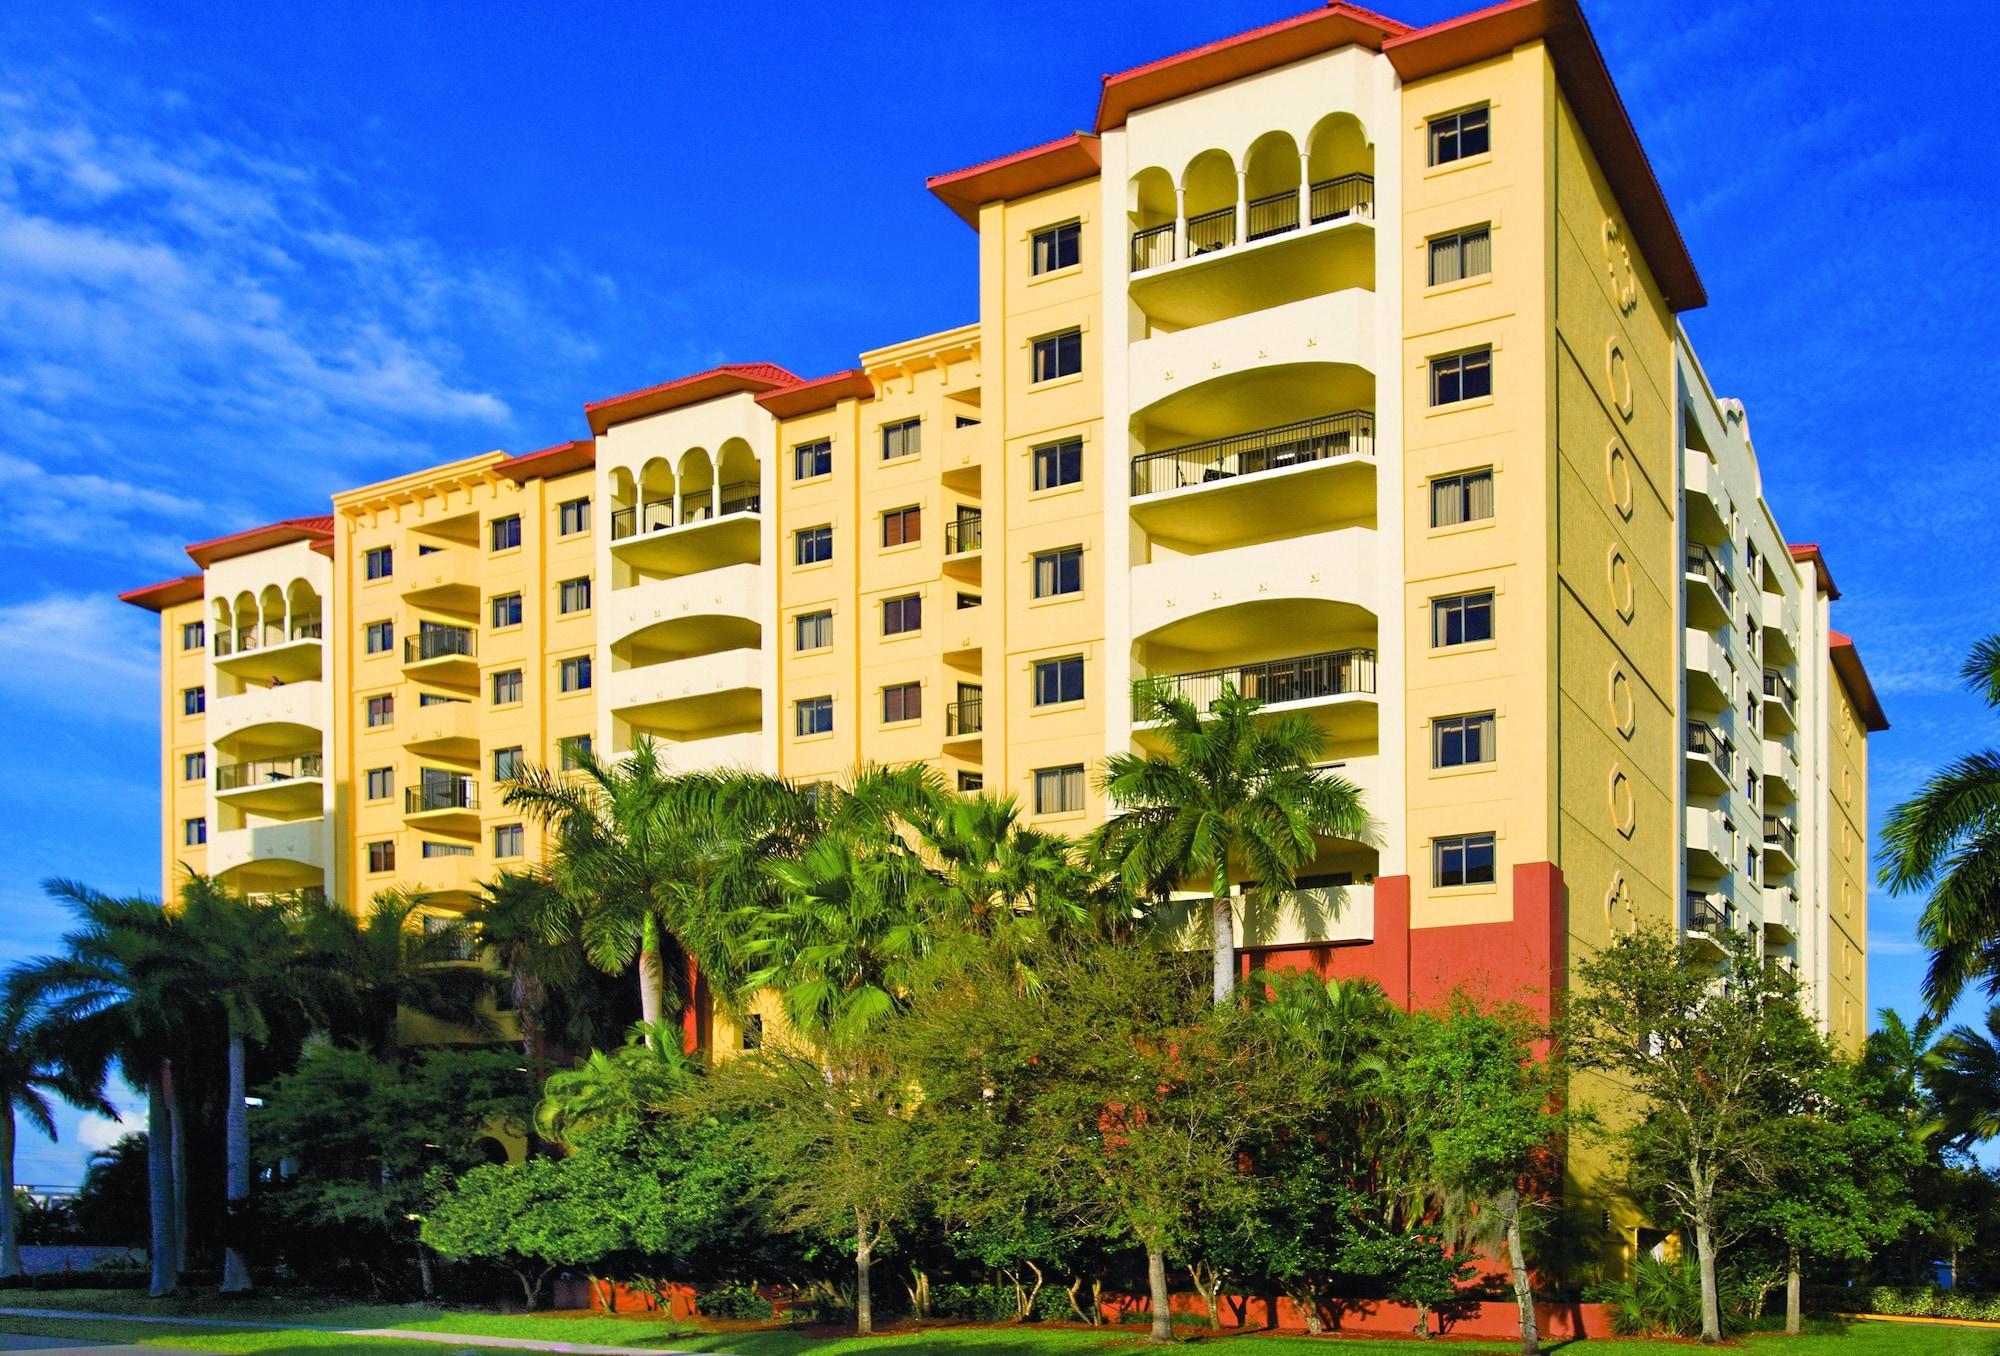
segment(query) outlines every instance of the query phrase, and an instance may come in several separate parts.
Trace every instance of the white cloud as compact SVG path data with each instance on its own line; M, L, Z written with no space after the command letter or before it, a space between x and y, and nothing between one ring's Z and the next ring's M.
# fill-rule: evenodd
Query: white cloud
M156 714L158 680L156 628L143 613L108 596L59 593L0 605L0 681L0 692L8 693L10 707L20 716L34 709L56 708L98 719L151 720Z
M142 1133L147 1129L143 1111L120 1109L120 1116L114 1120L95 1114L87 1114L78 1121L75 1134L76 1143L92 1153L110 1148L126 1135Z

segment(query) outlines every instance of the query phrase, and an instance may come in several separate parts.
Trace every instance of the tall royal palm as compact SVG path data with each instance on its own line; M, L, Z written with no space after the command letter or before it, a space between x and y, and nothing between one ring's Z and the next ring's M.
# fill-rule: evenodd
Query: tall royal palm
M1880 880L1894 893L1929 892L1916 932L1931 954L1923 990L1931 1014L1945 1016L1967 984L1981 982L1988 996L2000 997L2000 747L1969 753L1943 766L1909 799L1893 809L1884 828L1878 859ZM1989 706L2000 710L2000 635L1991 635L1975 644L1960 670L1963 684Z
M1159 899L1182 888L1206 888L1210 894L1215 999L1223 1003L1233 992L1236 976L1233 888L1238 885L1274 892L1292 888L1298 871L1314 859L1320 837L1359 838L1368 826L1358 789L1317 765L1324 755L1325 736L1305 714L1262 715L1261 704L1227 684L1205 712L1189 697L1160 683L1142 682L1134 687L1140 723L1156 723L1164 754L1120 753L1109 757L1099 780L1114 809L1095 835L1097 851L1133 892Z
M18 1123L22 1119L52 1140L57 1138L51 1096L110 1117L116 1113L101 1096L102 1073L91 1050L79 1050L80 1065L72 1067L65 1062L60 1045L61 1031L45 1022L35 1007L22 999L0 998L0 1279L22 1275L17 1228L15 1158Z

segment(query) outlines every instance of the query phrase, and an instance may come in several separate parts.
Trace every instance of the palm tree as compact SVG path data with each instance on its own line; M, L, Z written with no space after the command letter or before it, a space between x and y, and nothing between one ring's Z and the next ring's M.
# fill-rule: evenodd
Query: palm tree
M408 1010L453 1026L483 1032L491 1026L479 1006L492 987L487 974L475 965L477 938L470 924L452 919L437 927L422 911L422 895L393 889L377 895L366 913L359 916L322 896L305 896L289 903L297 915L297 964L340 979L338 986L324 992L330 1006L332 1034L353 1039L382 1059L396 1047L400 1013Z
M1939 1110L1940 1127L1947 1142L1961 1148L2000 1135L2000 1003L1986 1013L1984 1034L1967 1025L1956 1026L1935 1046L1927 1080Z
M1862 1059L1894 1109L1904 1117L1919 1143L1930 1141L1943 1128L1931 1083L1940 1058L1935 1042L1942 1022L1927 1013L1912 1026L1892 1007L1878 1012L1878 1026L1866 1039Z
M49 1097L58 1097L72 1105L110 1117L117 1113L101 1096L103 1068L83 1066L72 1069L63 1062L58 1033L43 1023L41 1014L26 1002L11 997L0 1000L0 1278L15 1278L22 1274L18 1243L14 1163L18 1116L53 1140L58 1138Z
M1878 853L1878 878L1895 894L1930 891L1916 931L1932 955L1923 986L1928 1010L1944 1017L1966 985L1980 979L1988 997L2000 997L2000 748L1984 748L1951 761L1927 780L1914 796L1891 810ZM2000 633L1976 642L1959 671L1963 684L1990 707L2000 710Z
M1157 722L1167 750L1164 757L1121 752L1107 759L1099 784L1118 808L1094 834L1095 847L1134 893L1161 899L1190 884L1208 887L1211 897L1215 1000L1224 1003L1233 992L1236 977L1232 884L1273 892L1291 889L1299 869L1313 861L1318 837L1360 837L1368 822L1356 787L1317 766L1325 747L1324 733L1304 714L1259 718L1260 703L1226 683L1206 713L1188 696L1154 681L1134 685L1140 722Z
M666 1031L647 1034L638 1028L617 1052L592 1051L580 1067L552 1074L543 1087L543 1100L535 1114L535 1128L548 1139L571 1144L594 1128L617 1122L666 1114L702 1068L696 1057L683 1052Z

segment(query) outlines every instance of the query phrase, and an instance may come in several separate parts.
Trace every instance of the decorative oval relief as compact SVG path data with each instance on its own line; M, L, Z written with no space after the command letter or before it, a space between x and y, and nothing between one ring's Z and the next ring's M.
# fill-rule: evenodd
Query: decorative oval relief
M1633 416L1633 390L1629 363L1616 337L1606 341L1605 371L1608 393L1621 417L1628 422Z
M1606 453L1606 474L1611 503L1618 514L1627 521L1631 520L1633 509L1630 459L1621 443L1615 438L1608 443Z
M1632 575L1629 564L1618 546L1614 543L1607 552L1607 580L1611 603L1621 620L1629 623L1635 615L1636 601Z
M1609 770L1607 790L1607 803L1613 828L1623 837L1631 839L1636 827L1636 805L1630 782L1618 764L1614 762Z
M1622 736L1629 740L1635 732L1635 705L1630 679L1621 666L1614 661L1608 677L1608 696L1609 712L1613 727Z
M1628 885L1621 871L1614 870L1603 901L1607 931L1616 932L1623 926L1623 930L1629 933L1635 929L1635 918Z
M1621 314L1629 314L1637 305L1636 273L1633 267L1629 246L1623 241L1621 229L1615 219L1606 217L1602 226L1602 244L1610 288L1616 305Z

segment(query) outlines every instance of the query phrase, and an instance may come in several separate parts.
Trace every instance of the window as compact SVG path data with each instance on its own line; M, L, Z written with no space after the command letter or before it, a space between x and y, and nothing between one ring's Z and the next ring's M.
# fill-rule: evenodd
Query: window
M434 693L419 693L419 708L427 708L432 706L462 702L464 698L456 698Z
M1490 712L1438 719L1433 721L1433 768L1446 768L1492 762L1495 758L1495 715Z
M883 600L883 632L885 636L910 633L921 629L922 598L920 594L911 594Z
M395 845L393 840L372 842L367 845L367 868L370 873L383 873L395 870Z
M762 1015L753 1013L745 1016L741 1034L742 1049L747 1051L759 1049L762 1045L764 1028Z
M1477 884L1489 884L1495 881L1495 836L1489 833L1433 839L1433 885L1440 888Z
M1429 242L1429 285L1435 286L1489 274L1491 270L1490 227L1481 227L1432 238Z
M886 461L915 455L921 451L921 419L910 419L881 426L882 459Z
M1433 648L1491 640L1493 636L1493 592L1488 591L1433 599Z
M591 502L589 498L583 497L561 502L558 507L558 532L561 537L588 531L591 525Z
M1431 377L1430 404L1435 407L1491 396L1492 390L1491 355L1490 347L1434 359L1430 363Z
M200 751L183 755L183 779L187 781L201 780L206 777L206 751Z
M518 703L523 699L523 675L520 669L493 672L491 678L492 700L493 705L504 705Z
M832 700L829 695L798 700L795 704L795 727L797 735L802 736L830 733L833 728Z
M368 698L366 705L366 727L375 728L393 725L394 719L394 695L382 695Z
M1036 554L1033 558L1033 597L1042 598L1081 592L1082 547L1075 546Z
M583 655L561 659L559 673L559 691L566 693L588 690L592 687L592 656Z
M958 611L981 606L982 596L976 593L958 592L956 596L956 606Z
M970 793L982 791L984 783L983 773L963 772L957 774L957 790L962 793Z
M446 843L426 840L421 845L421 856L428 859L435 858L468 857L474 854L471 845Z
M184 651L201 648L205 643L205 622L201 621L183 623L181 631L182 647Z
M522 624L523 612L522 595L518 592L494 596L490 602L491 624L496 630Z
M882 517L882 544L885 548L914 543L921 539L921 509L917 506L909 506L883 512Z
M1039 383L1080 373L1082 365L1081 329L1072 329L1035 340L1032 345L1031 381Z
M829 561L833 558L833 537L831 525L798 529L795 535L795 564L805 565Z
M794 479L800 481L807 480L830 474L832 465L831 439L821 439L794 446Z
M1080 222L1069 222L1035 233L1032 238L1031 259L1031 273L1038 275L1076 266L1080 263Z
M1033 454L1033 488L1038 491L1076 484L1082 480L1082 460L1083 444L1081 438L1072 438L1034 448Z
M491 520L489 527L490 535L490 549L495 552L518 548L521 544L521 517L517 514Z
M369 654L386 653L392 651L394 644L394 625L392 621L383 620L367 623L364 632L364 651Z
M884 724L918 720L921 716L921 684L913 682L888 686L882 688L882 719Z
M582 734L558 741L560 767L564 771L572 771L582 766L583 758L591 755L593 746L592 735Z
M798 615L795 619L795 650L802 652L829 647L833 642L831 609Z
M521 773L523 749L519 745L495 750L492 758L493 778L495 782L504 782L516 779Z
M1049 814L1083 810L1085 806L1084 770L1082 765L1071 765L1064 767L1039 769L1034 772L1034 813Z
M1079 655L1037 662L1033 666L1032 701L1035 706L1045 706L1083 700L1084 694L1084 658Z
M1429 123L1429 164L1436 166L1488 153L1490 149L1490 131L1489 108L1482 106L1432 119Z
M1431 527L1450 526L1465 522L1492 519L1494 514L1493 473L1489 468L1455 475L1434 478L1431 482Z
M366 580L374 580L388 578L393 575L393 548L386 546L366 550L364 557L364 568Z
M200 846L206 844L207 826L205 817L194 817L183 820L183 846Z
M183 689L183 715L191 716L205 713L205 687L196 686Z
M493 833L493 855L497 858L509 858L522 856L524 849L524 827L520 824L495 826Z
M591 580L588 576L562 581L559 587L559 613L568 614L589 610L591 606Z

